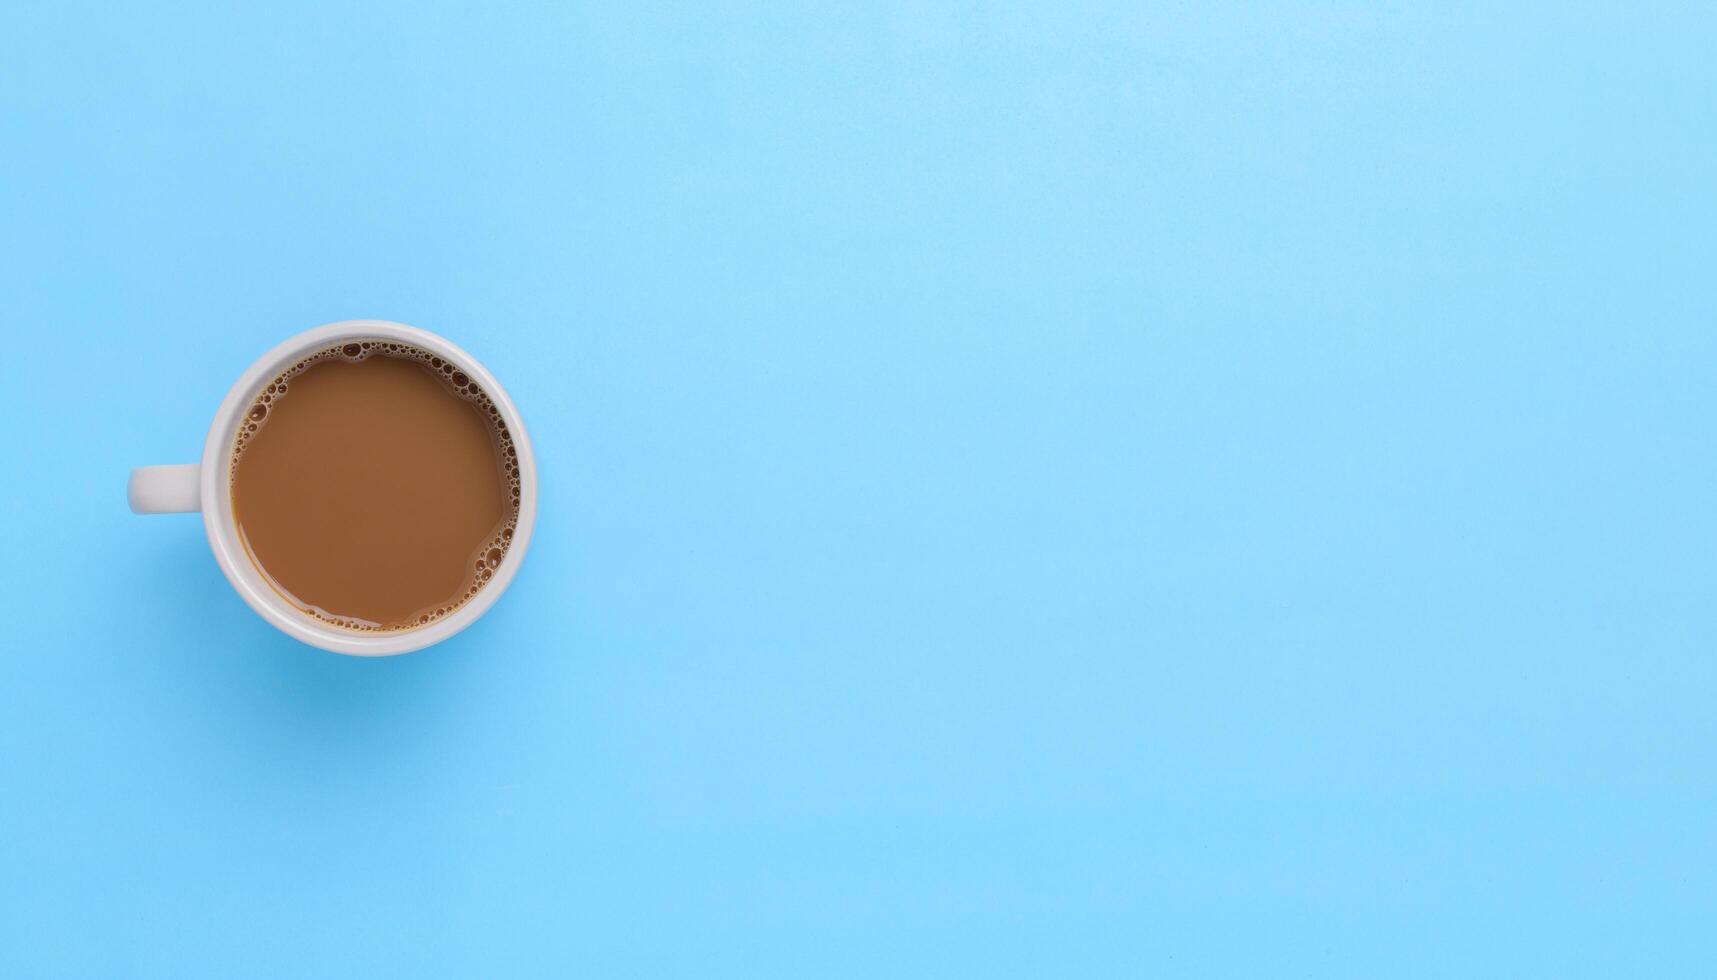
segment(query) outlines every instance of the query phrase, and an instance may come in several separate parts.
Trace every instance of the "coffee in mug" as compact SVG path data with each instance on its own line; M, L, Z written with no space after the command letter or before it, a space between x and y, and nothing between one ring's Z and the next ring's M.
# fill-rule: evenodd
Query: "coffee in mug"
M313 352L280 373L255 397L235 438L229 479L233 516L248 556L271 586L300 611L333 625L362 631L410 629L450 614L484 587L504 557L516 529L519 503L519 469L511 436L492 399L469 376L441 357L415 346L375 338L347 342Z

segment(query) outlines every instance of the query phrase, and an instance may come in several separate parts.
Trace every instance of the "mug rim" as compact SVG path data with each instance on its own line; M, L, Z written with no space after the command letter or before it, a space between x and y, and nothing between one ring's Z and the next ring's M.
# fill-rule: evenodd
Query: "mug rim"
M534 455L523 421L504 388L479 361L450 341L426 330L390 320L358 319L325 324L290 336L257 359L236 379L214 417L205 440L199 477L205 531L218 564L232 587L253 610L278 629L301 642L336 653L359 656L388 656L419 650L455 635L483 616L507 588L523 560L534 526L537 493ZM326 624L298 610L267 582L244 548L233 515L228 466L240 419L256 395L296 358L347 339L381 339L408 344L443 357L475 380L492 401L512 434L519 471L520 503L513 538L499 567L477 594L447 615L421 626L385 633L361 633Z

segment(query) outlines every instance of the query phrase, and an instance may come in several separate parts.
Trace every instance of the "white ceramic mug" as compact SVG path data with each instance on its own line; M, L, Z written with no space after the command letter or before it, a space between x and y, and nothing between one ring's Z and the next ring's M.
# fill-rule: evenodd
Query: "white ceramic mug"
M463 350L435 334L403 324L377 320L350 320L313 328L282 342L251 365L231 388L210 425L200 463L144 467L131 471L128 493L131 510L144 514L201 512L207 537L219 566L240 596L262 617L295 639L333 652L363 656L385 656L418 650L454 635L484 614L507 588L522 561L533 529L537 498L534 458L523 422L504 389L484 367ZM501 563L489 581L471 599L446 616L420 627L388 633L360 633L324 623L296 608L268 584L249 557L238 535L229 489L229 464L239 424L260 389L305 355L349 339L378 339L408 344L440 356L477 381L499 410L516 448L521 493L514 535Z

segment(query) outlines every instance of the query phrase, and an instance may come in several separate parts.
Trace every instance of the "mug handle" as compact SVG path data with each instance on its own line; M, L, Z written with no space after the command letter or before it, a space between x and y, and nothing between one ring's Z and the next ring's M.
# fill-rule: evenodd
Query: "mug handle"
M130 509L137 514L187 513L200 511L200 463L142 467L132 470L128 485L128 497Z

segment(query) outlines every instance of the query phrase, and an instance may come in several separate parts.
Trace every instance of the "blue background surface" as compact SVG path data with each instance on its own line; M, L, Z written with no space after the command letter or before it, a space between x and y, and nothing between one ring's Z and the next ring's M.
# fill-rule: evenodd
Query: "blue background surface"
M11 977L967 976L1682 977L1717 970L1717 696L1713 423L1717 416L1717 21L1699 4L985 4L158 4L10 4L0 19L0 401L7 460L0 671L0 975ZM132 518L122 492L129 466L192 460L229 382L270 344L312 325L356 316L401 319L453 337L503 378L532 428L544 493L537 537L516 585L477 627L433 651L380 662L297 646L258 620L224 584L194 518Z

